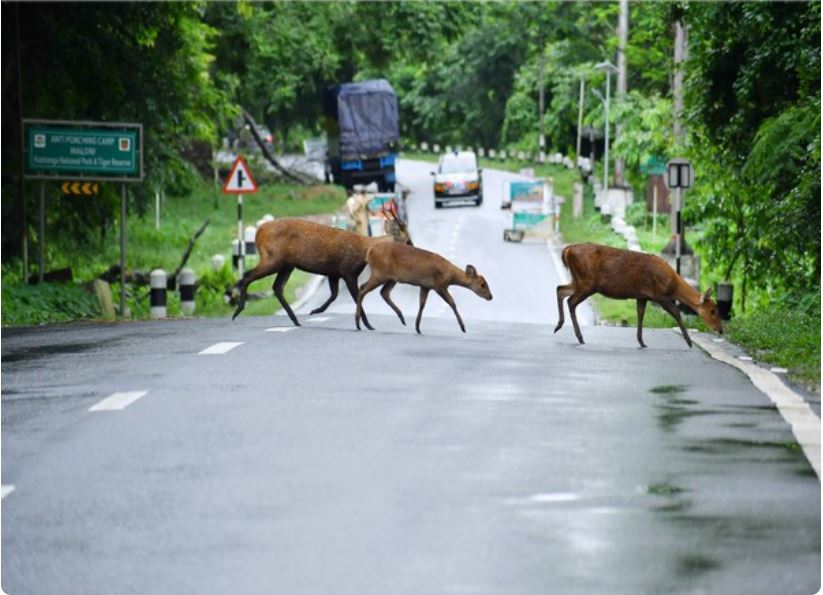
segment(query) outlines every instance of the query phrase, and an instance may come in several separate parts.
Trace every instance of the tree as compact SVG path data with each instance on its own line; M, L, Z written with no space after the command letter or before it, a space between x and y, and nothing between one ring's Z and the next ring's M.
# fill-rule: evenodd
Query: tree
M202 22L199 6L193 3L69 4L22 4L18 6L3 4L4 25L16 22L12 9L19 10L21 64L16 64L17 49L10 46L16 35L3 36L3 105L16 106L16 86L7 85L5 73L14 70L22 71L23 116L47 119L136 122L144 125L144 165L147 181L131 189L134 200L139 207L153 186L178 182L187 168L179 154L193 140L215 141L217 125L227 112L230 99L216 87L209 73L211 44L216 32ZM62 199L55 194L48 216L60 222L63 233L86 239L92 230L105 230L112 220L119 203L115 191L105 185L102 197L93 201ZM10 197L13 182L19 171L19 111L3 109L3 191ZM19 254L19 214L17 201L4 201L3 222L5 229L3 236L4 261Z
M689 149L703 180L692 194L690 216L705 222L708 255L730 275L739 269L744 289L753 284L767 292L804 292L820 285L820 3L806 4L699 4L687 6L687 19L691 26L690 55L687 67L687 109L691 134Z

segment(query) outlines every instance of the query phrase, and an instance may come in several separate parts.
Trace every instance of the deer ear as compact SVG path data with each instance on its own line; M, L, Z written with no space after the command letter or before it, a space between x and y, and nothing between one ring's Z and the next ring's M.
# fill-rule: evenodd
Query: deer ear
M472 265L467 265L465 273L470 277L475 277L477 276L477 272L474 266Z
M710 287L702 294L700 304L704 303L705 301L709 299L712 293L712 287Z

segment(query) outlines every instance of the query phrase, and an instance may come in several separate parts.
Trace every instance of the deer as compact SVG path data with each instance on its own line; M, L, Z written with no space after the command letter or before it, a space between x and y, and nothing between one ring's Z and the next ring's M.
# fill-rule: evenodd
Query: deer
M377 244L398 242L413 245L408 229L390 210L391 219L386 219L387 236L369 237L304 220L284 218L264 223L257 230L255 242L260 259L257 265L245 273L235 286L238 291L238 304L232 317L232 321L244 310L248 286L253 282L268 275L277 274L273 283L273 292L295 326L302 326L283 295L283 289L294 269L327 276L331 294L325 303L311 311L310 315L321 313L337 298L340 278L343 279L354 301L358 298L357 279L366 266L366 255L369 247Z
M451 284L469 288L479 296L490 301L493 297L485 278L478 274L474 266L467 265L465 272L438 254L412 246L394 242L374 243L368 250L366 260L371 270L371 277L360 286L355 317L356 328L360 331L360 319L369 330L374 330L364 315L362 303L366 295L381 285L381 295L397 314L404 326L405 321L401 311L390 299L390 292L398 282L420 287L419 306L415 327L417 333L421 334L420 326L423 312L430 290L434 290L452 308L462 333L467 331L448 288Z
M673 270L671 266L658 256L589 243L569 245L562 252L562 262L571 272L572 282L557 287L559 321L553 332L558 333L564 323L563 300L568 297L568 306L576 336L580 344L584 344L575 312L577 306L595 292L613 299L637 299L637 339L641 348L646 348L642 335L642 326L647 302L652 301L659 305L675 319L687 344L691 349L692 343L675 302L677 300L689 306L716 332L723 334L721 321L716 304L709 298L713 289L709 288L702 294L693 288Z

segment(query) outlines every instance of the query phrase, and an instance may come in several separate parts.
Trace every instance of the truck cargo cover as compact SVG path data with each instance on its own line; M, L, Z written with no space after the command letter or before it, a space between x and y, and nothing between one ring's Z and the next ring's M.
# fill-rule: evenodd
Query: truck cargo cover
M385 153L389 150L389 144L396 142L399 136L397 99L391 86L386 80L376 80L342 84L329 88L326 96L325 109L327 115L337 120L339 135L340 156L344 159L350 159L368 155L372 156Z

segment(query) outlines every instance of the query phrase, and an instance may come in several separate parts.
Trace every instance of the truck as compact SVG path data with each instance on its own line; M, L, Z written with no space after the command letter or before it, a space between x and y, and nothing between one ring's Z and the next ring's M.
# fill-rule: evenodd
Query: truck
M396 180L395 169L399 135L397 98L391 86L385 79L345 83L329 87L324 94L324 120L327 138L326 180L350 189L357 185L367 185L376 181L379 192L394 192Z

